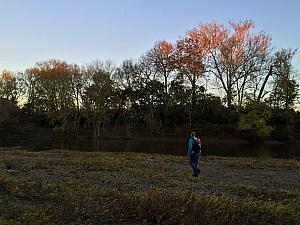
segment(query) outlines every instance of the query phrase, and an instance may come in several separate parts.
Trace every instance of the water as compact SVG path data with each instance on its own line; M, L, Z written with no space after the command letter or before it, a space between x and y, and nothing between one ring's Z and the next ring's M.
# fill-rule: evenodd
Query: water
M115 139L117 140L109 139L83 139L79 140L67 139L58 139L40 140L37 138L36 140L27 142L22 141L16 142L0 142L0 146L21 146L25 148L34 150L63 149L67 149L81 151L100 151L123 152L131 152L154 153L176 155L187 155L187 140L179 139L141 139L127 140ZM209 155L229 157L246 157L269 158L300 159L300 143L289 145L281 143L248 144L247 142L243 141L210 140L209 139L204 142L203 146L202 155Z

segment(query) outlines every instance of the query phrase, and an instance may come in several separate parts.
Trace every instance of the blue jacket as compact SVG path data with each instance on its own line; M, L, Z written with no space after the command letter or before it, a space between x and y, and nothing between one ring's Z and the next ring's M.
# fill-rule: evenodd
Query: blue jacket
M191 155L192 153L193 138L196 142L197 140L197 138L195 137L190 137L188 145L188 154ZM201 148L201 144L199 143L200 144L200 148Z

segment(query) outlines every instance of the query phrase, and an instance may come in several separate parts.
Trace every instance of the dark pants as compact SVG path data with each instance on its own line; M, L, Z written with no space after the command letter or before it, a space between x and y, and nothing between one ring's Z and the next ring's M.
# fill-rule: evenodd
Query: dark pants
M199 170L198 163L200 154L198 153L193 153L195 154L191 154L190 157L190 164L193 170L193 176L198 176L199 172L200 174L200 168Z

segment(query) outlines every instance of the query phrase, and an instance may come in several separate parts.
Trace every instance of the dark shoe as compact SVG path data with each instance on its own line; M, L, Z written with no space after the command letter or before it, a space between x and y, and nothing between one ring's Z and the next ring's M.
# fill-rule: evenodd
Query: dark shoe
M193 174L193 177L198 177L198 174Z

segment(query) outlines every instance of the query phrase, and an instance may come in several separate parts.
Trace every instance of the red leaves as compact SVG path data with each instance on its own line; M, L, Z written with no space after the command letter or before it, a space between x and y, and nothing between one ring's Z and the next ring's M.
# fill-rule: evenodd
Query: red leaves
M175 45L173 45L166 41L161 41L155 44L153 49L155 61L159 68L165 71L169 68L176 68L189 77L194 82L197 77L203 76L206 68L207 62L209 62L216 67L223 65L223 68L227 68L229 74L234 74L240 68L248 63L250 59L261 56L267 52L270 44L271 39L270 36L262 32L257 34L250 31L254 28L254 24L252 20L245 20L247 21L235 22L230 21L228 26L213 22L204 24L204 23L199 24L197 27L188 31L185 36L178 40Z
M169 76L169 73L174 69L175 61L175 50L174 46L170 43L166 41L160 41L155 44L154 48L149 51L149 55L151 59L154 63L159 73L163 74L163 76Z
M168 56L168 55L172 54L172 53L174 50L174 48L172 44L166 41L162 41L158 42L155 46L155 47L157 54L164 56Z
M36 64L36 66L26 70L26 74L27 74L30 76L37 75L44 78L52 78L61 79L66 78L70 76L69 69L70 71L70 66L65 62L60 60L50 59L52 60L43 61Z
M205 52L203 46L202 48L201 43L199 37L194 32L192 37L185 37L178 41L177 40L176 47L176 56L177 66L180 70L184 70L186 73L195 74L201 74L204 70L204 65L203 61L205 56Z
M4 80L8 80L12 79L13 75L14 75L13 72L12 72L8 70L3 70L1 76L2 79Z

